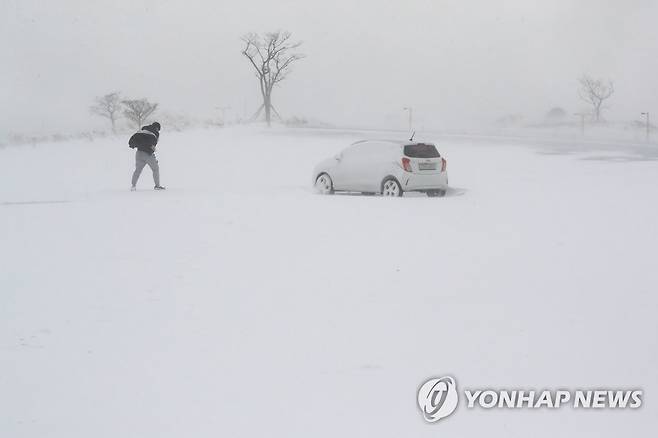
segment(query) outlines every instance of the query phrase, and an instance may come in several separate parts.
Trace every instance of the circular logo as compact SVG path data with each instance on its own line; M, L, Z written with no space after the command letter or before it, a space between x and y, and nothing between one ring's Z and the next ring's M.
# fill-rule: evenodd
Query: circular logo
M458 404L458 395L455 380L449 376L438 378L432 378L425 382L418 390L418 404L424 418L428 422L433 423L452 414L455 410Z

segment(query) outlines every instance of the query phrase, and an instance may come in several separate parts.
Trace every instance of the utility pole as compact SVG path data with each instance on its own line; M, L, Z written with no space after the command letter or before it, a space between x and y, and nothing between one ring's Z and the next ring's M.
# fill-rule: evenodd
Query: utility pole
M585 118L587 114L585 113L576 113L573 115L578 116L579 116L581 120L581 133L584 137L585 133Z
M413 108L411 107L404 107L403 110L408 111L408 116L409 132L412 132L413 126Z
M646 139L647 143L650 142L650 116L649 112L643 112L642 115L646 117Z

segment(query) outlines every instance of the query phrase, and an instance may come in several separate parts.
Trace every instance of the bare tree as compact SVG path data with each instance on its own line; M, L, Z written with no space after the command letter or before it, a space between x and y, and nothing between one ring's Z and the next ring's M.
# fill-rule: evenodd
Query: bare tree
M587 75L583 75L579 80L580 87L579 91L579 95L581 99L591 105L593 109L593 113L596 123L600 121L604 101L612 96L614 92L614 85L612 81L608 81L607 83L599 79L594 79Z
M123 112L124 116L135 124L139 129L143 124L156 110L159 104L149 102L146 98L141 99L129 100L123 100L122 103L125 108Z
M281 120L280 116L272 104L272 91L275 86L286 78L290 72L290 68L294 62L304 58L304 54L293 53L301 44L301 42L291 42L291 33L279 31L260 35L253 33L243 36L242 40L246 45L242 53L249 61L254 70L259 82L263 103L251 119L256 120L264 109L266 122L270 127L272 111Z
M112 92L103 96L97 97L94 104L90 108L91 113L108 119L110 120L113 133L116 133L116 122L121 114L121 100L120 93L116 92Z

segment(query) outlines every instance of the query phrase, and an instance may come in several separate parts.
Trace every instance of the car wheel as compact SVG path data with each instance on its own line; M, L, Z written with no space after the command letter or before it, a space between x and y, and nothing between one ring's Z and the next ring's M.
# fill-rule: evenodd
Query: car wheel
M430 197L444 197L446 193L446 190L440 189L438 190L431 190L426 192L427 196Z
M384 181L382 185L382 195L389 197L399 197L403 195L403 191L398 181L392 178L389 178Z
M329 175L323 172L316 180L315 187L318 193L323 194L333 194L334 190L333 189L333 183Z

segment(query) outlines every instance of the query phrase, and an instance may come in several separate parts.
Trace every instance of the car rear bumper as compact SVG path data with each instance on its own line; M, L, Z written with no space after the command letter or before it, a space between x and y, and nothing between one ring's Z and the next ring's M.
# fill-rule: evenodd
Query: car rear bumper
M439 189L447 189L448 185L448 179L447 172L443 172L434 174L427 174L423 175L421 174L407 173L405 172L400 181L403 190L408 191L417 191Z

